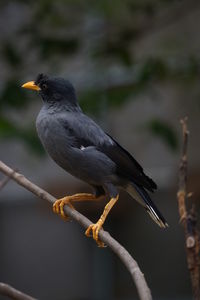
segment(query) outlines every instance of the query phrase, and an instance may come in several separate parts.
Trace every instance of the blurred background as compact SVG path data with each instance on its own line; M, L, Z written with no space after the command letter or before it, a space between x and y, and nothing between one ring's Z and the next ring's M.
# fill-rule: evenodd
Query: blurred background
M0 159L12 167L20 171L37 184L57 197L78 192L91 191L87 185L70 176L56 165L45 153L36 135L35 120L42 104L38 94L20 89L21 84L36 77L41 72L69 79L75 86L82 109L94 119L110 134L118 140L143 166L147 174L157 182L159 189L152 197L171 227L163 231L153 222L142 208L126 194L122 193L119 201L110 214L104 228L123 244L138 262L152 291L154 299L192 299L189 275L187 269L184 245L183 230L180 226L176 196L181 145L181 129L179 121L181 117L188 116L190 133L189 142L189 168L188 191L193 191L196 200L200 199L200 159L199 152L200 86L200 41L199 37L200 19L200 4L198 0L132 0L116 1L44 0L34 1L12 0L0 0ZM76 300L122 300L137 299L137 293L129 275L119 260L109 249L99 249L93 240L85 238L83 228L74 222L64 222L57 216L53 214L51 206L37 198L10 181L0 193L0 280L9 284L39 299ZM95 222L99 217L106 202L86 203L75 206L78 210Z

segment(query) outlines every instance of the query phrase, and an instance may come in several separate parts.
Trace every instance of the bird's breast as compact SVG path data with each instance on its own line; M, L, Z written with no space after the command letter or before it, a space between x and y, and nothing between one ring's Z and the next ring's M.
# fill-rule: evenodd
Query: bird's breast
M53 159L57 163L62 167L70 169L70 161L69 157L71 157L72 147L73 142L71 137L67 136L66 132L63 128L61 122L60 124L59 119L52 115L45 114L41 112L38 116L37 120L36 121L36 126L38 134L39 137L44 147L48 153Z

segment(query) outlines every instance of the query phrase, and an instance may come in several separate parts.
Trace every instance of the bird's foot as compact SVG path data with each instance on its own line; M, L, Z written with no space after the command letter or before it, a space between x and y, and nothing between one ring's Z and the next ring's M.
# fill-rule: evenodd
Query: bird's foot
M101 228L102 230L102 227L103 223L101 219L99 219L99 221L97 223L93 224L90 225L85 232L85 234L88 238L89 237L91 236L91 230L92 232L93 238L96 242L98 246L99 247L104 248L102 247L106 247L104 243L101 240L100 242L98 235Z
M59 214L63 220L64 219L66 221L70 220L69 219L68 215L67 217L64 211L64 207L65 205L69 205L71 208L75 208L71 205L70 200L71 200L71 196L66 196L66 197L56 200L53 205L53 212Z

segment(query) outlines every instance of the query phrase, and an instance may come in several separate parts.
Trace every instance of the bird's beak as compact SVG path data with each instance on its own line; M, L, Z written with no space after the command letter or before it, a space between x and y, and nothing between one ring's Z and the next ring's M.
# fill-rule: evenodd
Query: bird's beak
M22 85L21 87L24 88L38 91L41 90L39 86L37 85L36 85L34 81L29 81L31 82L28 82Z

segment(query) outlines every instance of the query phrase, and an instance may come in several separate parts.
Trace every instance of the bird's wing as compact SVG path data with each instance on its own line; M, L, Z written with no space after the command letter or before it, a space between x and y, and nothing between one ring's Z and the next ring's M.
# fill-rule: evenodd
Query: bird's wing
M150 191L152 191L157 188L157 186L154 181L145 174L142 167L141 166L127 150L126 150L111 137L108 135L113 141L114 143L110 146L105 146L103 150L106 155L116 163L117 167L117 172L122 176L134 182L138 185L143 187L149 190Z
M63 126L67 132L68 136L72 136L73 140L73 147L79 148L79 149L92 146L96 148L98 151L102 152L108 156L116 165L117 174L121 177L134 182L138 185L143 187L151 191L157 188L156 184L148 176L144 174L143 169L137 161L132 157L130 153L117 143L112 137L107 134L92 120L85 115L81 114L75 118L68 117L68 119L62 119Z
M114 141L107 135L105 133L94 121L85 115L81 113L75 114L71 115L67 115L67 117L62 117L60 121L64 128L66 132L66 136L70 136L72 141L72 146L81 149L81 147L88 147L93 146L100 149L101 147L102 149L104 145L110 145L114 143Z

